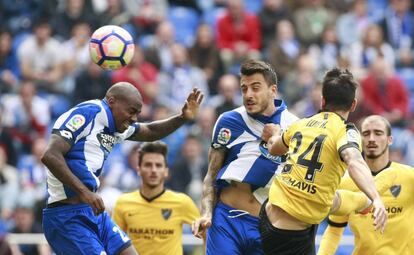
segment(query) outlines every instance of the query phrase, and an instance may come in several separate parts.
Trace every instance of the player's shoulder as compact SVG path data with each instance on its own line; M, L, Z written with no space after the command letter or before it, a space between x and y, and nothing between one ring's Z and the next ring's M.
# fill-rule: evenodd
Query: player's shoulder
M414 168L411 166L404 164L392 161L389 166L388 169L389 170L398 172L399 176L401 173L401 175L410 176L414 176Z
M175 191L168 189L166 189L164 196L164 198L169 200L172 201L176 201L177 203L181 203L185 204L189 201L192 201L191 197L186 194L181 192Z
M138 191L134 191L132 192L124 193L119 196L117 200L117 203L126 203L132 201L136 201L139 197L139 193Z

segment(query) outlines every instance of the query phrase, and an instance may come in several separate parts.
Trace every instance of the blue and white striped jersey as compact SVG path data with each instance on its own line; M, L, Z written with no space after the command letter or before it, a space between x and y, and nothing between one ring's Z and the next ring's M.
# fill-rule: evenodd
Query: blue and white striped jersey
M222 167L219 171L216 180L216 184L219 189L232 181L247 183L251 184L253 193L259 202L263 202L268 196L268 190L266 186L271 183L272 178L275 174L278 167L282 162L281 158L276 156L270 155L265 142L260 138L265 124L272 123L279 124L283 131L298 118L288 111L285 103L281 100L275 100L276 112L271 116L267 116L259 115L255 116L248 114L244 106L242 106L231 111L226 112L219 116L214 128L212 140L212 148L226 147L227 151L226 157Z
M117 133L112 113L108 105L105 100L91 100L78 105L61 115L54 124L52 133L58 135L66 140L72 147L65 156L66 163L74 175L78 177L90 190L95 192L99 188L100 182L98 178L100 176L104 162L115 144L126 139L139 130L139 124L137 123L131 126L123 133ZM47 179L48 203L52 203L58 201L75 196L76 193L57 179L48 169L47 172Z

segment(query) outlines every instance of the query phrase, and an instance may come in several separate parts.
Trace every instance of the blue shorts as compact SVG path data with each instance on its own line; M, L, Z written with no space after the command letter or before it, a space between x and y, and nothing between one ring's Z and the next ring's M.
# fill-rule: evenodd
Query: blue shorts
M111 219L109 215L105 212L97 216L95 216L91 207L86 204L77 204L75 205L66 205L53 208L47 208L43 210L43 231L48 242L56 254L61 255L87 254L88 255L118 254L124 249L130 246L131 242L129 238Z
M218 202L214 210L212 225L207 232L206 251L206 255L263 255L262 245L259 230L259 218L253 216L242 211L233 208L220 202Z

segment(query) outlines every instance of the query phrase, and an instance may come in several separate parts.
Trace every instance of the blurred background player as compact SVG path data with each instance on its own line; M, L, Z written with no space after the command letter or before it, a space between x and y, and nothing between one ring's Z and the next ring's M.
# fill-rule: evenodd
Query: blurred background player
M197 207L189 196L166 189L164 185L165 181L168 177L169 173L166 156L168 148L166 144L162 142L143 143L139 151L139 157L137 170L141 178L141 185L140 190L124 194L118 199L113 212L113 219L118 225L131 239L134 246L140 255L153 254L176 255L183 254L182 241L182 227L184 223L189 224L200 215Z
M327 216L330 211L351 210L345 206L350 203L340 203L341 199L347 201L349 193L336 193L339 183L347 168L351 177L362 191L373 201L374 211L374 223L377 229L384 230L387 216L384 206L376 189L368 167L360 154L360 135L354 124L345 122L348 116L356 107L355 92L357 84L350 72L334 68L327 72L324 78L322 92L322 108L321 112L308 118L301 119L290 126L282 135L276 134L269 138L265 132L263 139L268 141L269 152L273 155L284 155L288 153L287 159L281 174L276 176L271 186L269 194L269 203L263 204L260 214L260 230L263 243L263 248L266 254L279 254L289 252L293 254L315 254L315 237L317 225ZM360 203L355 205L355 209L364 209L367 205L366 197L362 197Z
M414 215L414 204L412 198L414 191L414 172L412 167L391 161L389 155L389 147L392 143L391 126L389 122L383 117L376 115L370 115L362 122L361 129L364 157L369 167L377 185L384 182L388 183L387 189L380 193L386 207L389 217L387 229L383 235L372 229L372 213L364 214L353 213L345 216L338 216L330 215L328 221L329 225L324 234L318 253L320 255L328 255L335 254L345 227L348 222L355 237L355 246L353 254L393 254L397 255L412 254L414 247L412 242L414 235L414 230L411 225ZM354 191L358 191L356 184L347 176L342 179L340 188Z
M275 123L285 128L298 118L290 113L282 100L277 100L277 80L276 73L269 64L261 61L247 60L242 65L240 70L241 74L240 85L242 93L244 106L235 109L224 113L219 117L214 127L212 144L209 154L209 163L208 172L204 180L202 202L202 217L194 223L193 232L198 237L203 237L207 228L206 254L263 254L258 227L258 217L261 203L267 198L268 191L265 187L269 183L281 161L280 157L273 157L269 154L265 143L260 138L264 126Z
M100 184L98 177L101 173L103 164L109 153L115 144L127 139L134 141L145 141L156 140L168 135L188 121L193 120L196 115L203 96L199 90L195 89L190 93L180 113L168 119L144 124L138 123L138 117L142 107L142 98L138 90L131 83L121 82L113 85L107 92L104 100L93 100L82 103L60 116L54 125L49 144L42 158L42 162L47 166L48 202L47 207L43 213L43 228L46 238L54 251L58 254L89 254L99 252L103 254L137 254L125 233L110 219L108 213L104 212L105 206L101 197L95 193Z

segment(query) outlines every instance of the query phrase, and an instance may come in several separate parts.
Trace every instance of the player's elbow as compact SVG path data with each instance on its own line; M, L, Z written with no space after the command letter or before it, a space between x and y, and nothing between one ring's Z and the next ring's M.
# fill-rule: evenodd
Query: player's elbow
M55 157L54 154L55 152L49 149L47 149L43 154L41 157L41 162L47 166L49 163L53 161Z

